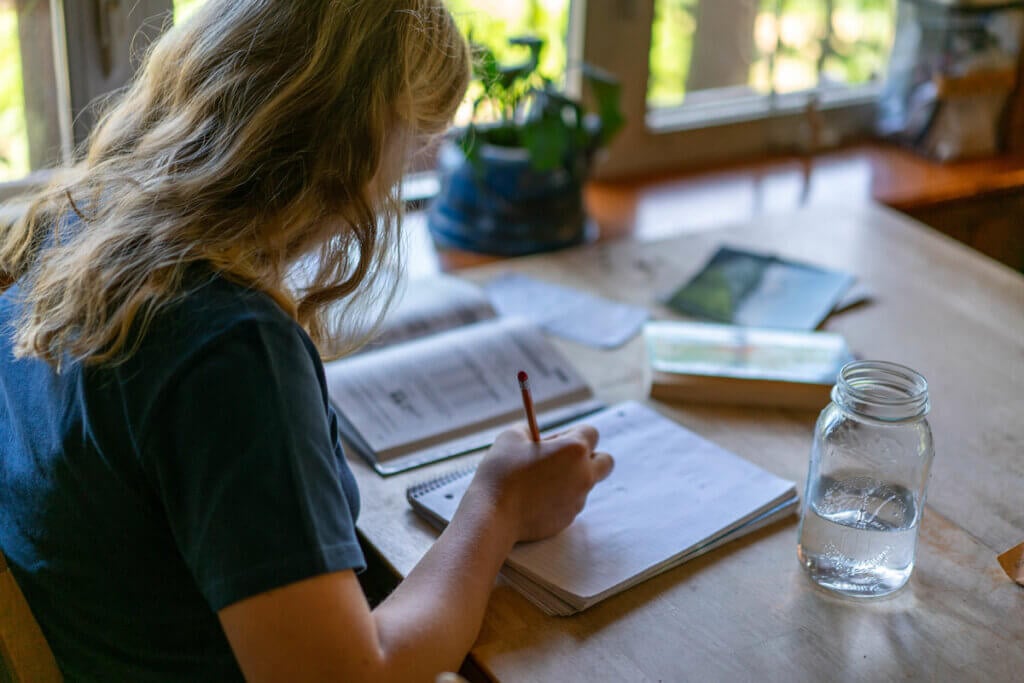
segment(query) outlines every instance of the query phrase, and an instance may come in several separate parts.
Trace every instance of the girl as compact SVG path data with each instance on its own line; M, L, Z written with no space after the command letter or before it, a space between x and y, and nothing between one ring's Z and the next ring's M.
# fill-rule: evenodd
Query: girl
M608 474L612 459L594 451L598 434L584 426L534 445L524 430L504 432L486 456L452 523L405 581L374 611L369 608L354 574L365 564L355 533L359 495L338 443L337 422L327 399L320 357L341 353L339 329L357 324L398 253L399 204L395 189L409 153L446 127L468 84L468 50L440 0L208 0L202 10L155 44L136 82L95 129L84 161L50 190L34 198L23 218L0 234L0 279L9 285L0 300L0 544L68 680L412 681L457 668L477 634L495 575L514 542L551 536L573 521L593 484Z

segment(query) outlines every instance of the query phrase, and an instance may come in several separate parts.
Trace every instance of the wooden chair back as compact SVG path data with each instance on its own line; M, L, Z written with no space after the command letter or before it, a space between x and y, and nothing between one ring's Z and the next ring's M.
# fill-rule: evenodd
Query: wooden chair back
M8 566L5 557L0 552L0 683L47 683L63 681L62 676L46 640Z

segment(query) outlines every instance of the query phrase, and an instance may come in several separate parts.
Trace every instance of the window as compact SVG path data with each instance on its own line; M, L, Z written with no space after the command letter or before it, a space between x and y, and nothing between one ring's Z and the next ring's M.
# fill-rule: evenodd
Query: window
M46 181L48 169L72 162L74 148L86 139L96 119L95 101L122 86L132 77L138 56L158 34L171 9L171 0L98 0L94 2L63 0L0 0L0 200L5 199Z
M0 147L0 182L27 175L29 168L28 137L26 128L25 109L22 84L21 63L17 16L12 0L0 3Z
M205 0L173 0L173 5L174 19L176 22L181 21L189 17Z
M578 87L572 66L584 61L603 67L621 79L627 127L615 142L601 171L609 177L794 148L803 142L808 106L821 110L828 138L869 130L877 80L884 71L893 35L894 0L447 0L459 23L474 40L489 44L502 58L517 58L505 41L509 35L529 33L546 39L542 73L558 81L568 75L570 91ZM192 14L205 0L95 0L0 0L0 200L11 192L3 183L70 160L73 147L85 140L96 118L90 103L127 82L136 64L135 58L158 33L171 12L178 21Z
M58 165L67 156L70 131L67 117L61 116L64 105L58 83L53 39L53 19L48 0L0 0L0 183L7 183L25 178L32 172Z
M617 3L591 3L586 18L585 58L622 77L625 105L630 125L614 146L604 171L609 176L774 152L804 150L871 129L874 104L893 41L897 0L624 0Z
M835 0L828 2L817 0L720 0L712 2L697 0L655 0L646 104L652 113L686 105L688 99L699 102L720 101L821 89L835 90L879 82L891 44L895 0Z

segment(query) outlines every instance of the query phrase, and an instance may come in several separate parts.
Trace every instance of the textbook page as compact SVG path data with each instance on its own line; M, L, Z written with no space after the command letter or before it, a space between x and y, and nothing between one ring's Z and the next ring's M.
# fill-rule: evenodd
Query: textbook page
M395 345L328 364L325 369L329 393L338 410L347 434L355 444L381 461L430 448L437 448L434 459L486 446L498 428L523 420L521 396L516 376L521 369L529 373L535 406L540 421L564 420L599 407L587 383L531 322L520 319L502 317ZM460 446L452 452L453 442Z

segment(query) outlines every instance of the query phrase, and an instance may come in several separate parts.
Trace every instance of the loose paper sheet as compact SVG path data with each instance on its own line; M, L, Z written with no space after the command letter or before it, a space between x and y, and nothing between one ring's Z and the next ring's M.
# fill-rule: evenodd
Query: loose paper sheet
M615 348L625 343L637 334L648 316L648 312L642 308L616 302L573 289L540 281L523 275L510 273L492 280L485 288L494 306L501 315L526 317L541 325L547 332L582 344L599 348Z

